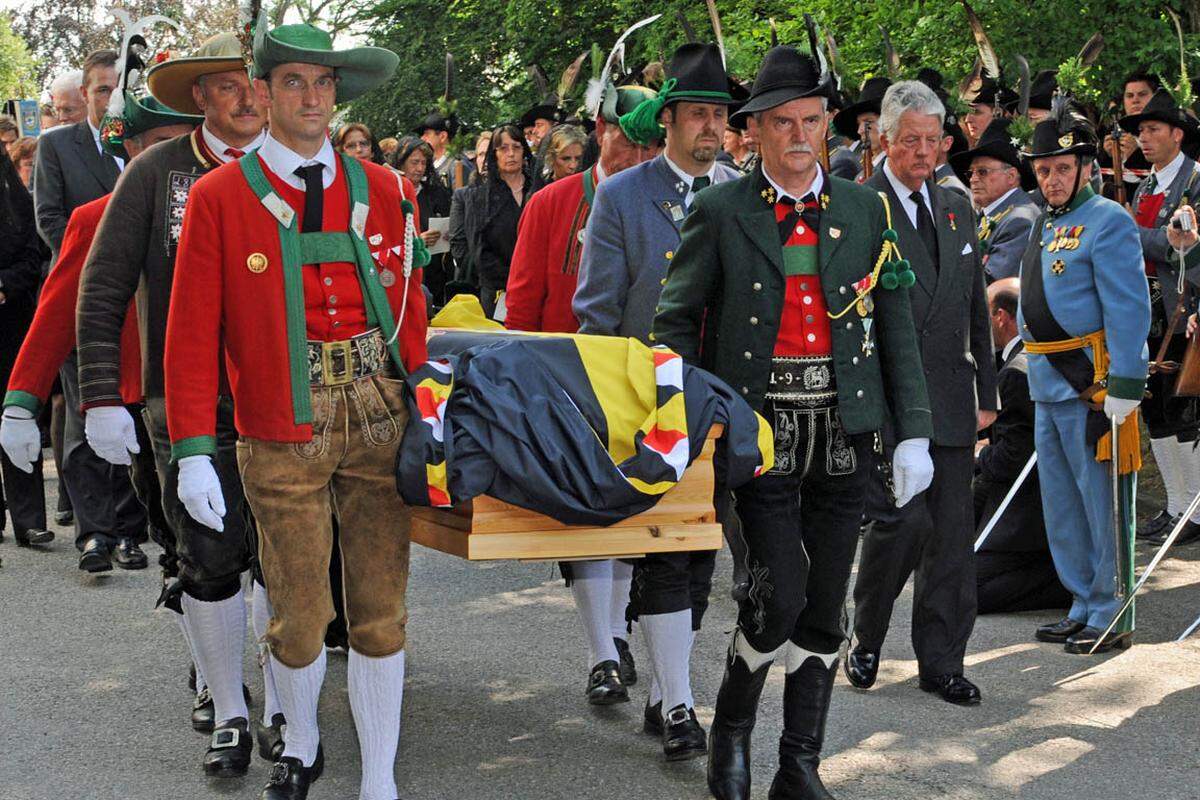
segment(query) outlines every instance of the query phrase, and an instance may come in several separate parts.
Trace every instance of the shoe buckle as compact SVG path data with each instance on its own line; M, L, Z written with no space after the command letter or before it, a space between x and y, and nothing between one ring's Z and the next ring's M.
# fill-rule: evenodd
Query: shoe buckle
M240 729L233 727L215 730L212 735L211 750L218 750L235 748L240 744L241 733Z
M676 725L681 724L689 719L689 714L686 706L680 705L670 710L667 714L665 718L666 723L670 725Z
M288 767L284 762L276 761L273 766L269 778L268 785L272 785L276 786L285 784L289 775Z

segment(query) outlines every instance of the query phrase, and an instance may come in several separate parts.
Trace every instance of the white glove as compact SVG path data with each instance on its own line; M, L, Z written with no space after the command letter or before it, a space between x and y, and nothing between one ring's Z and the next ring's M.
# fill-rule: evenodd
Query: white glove
M1119 424L1123 423L1128 416L1140 405L1140 401L1117 398L1109 394L1105 396L1104 407L1104 412L1109 418L1114 420Z
M130 454L141 452L137 440L134 421L129 411L124 406L102 406L89 409L85 414L85 433L88 445L101 458L113 465L131 465Z
M218 532L224 531L222 519L226 512L221 485L210 456L205 455L182 457L178 463L179 472L177 494L190 516L199 523Z
M897 445L893 457L892 473L896 507L903 507L914 497L927 489L931 483L934 469L929 453L929 438L915 438L902 441Z
M0 445L14 466L27 473L32 473L34 465L41 453L41 433L32 413L28 409L18 406L4 407L2 420L0 420Z

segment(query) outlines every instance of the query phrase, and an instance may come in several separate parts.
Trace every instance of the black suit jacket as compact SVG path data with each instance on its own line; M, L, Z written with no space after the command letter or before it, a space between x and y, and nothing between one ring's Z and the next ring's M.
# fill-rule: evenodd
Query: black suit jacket
M983 273L973 212L968 202L959 195L927 181L932 213L937 234L940 265L935 266L881 167L865 184L886 196L891 208L891 220L902 256L909 261L917 281L909 291L912 313L919 341L932 410L934 445L970 448L977 439L977 409L996 410L998 406L995 362Z
M977 458L977 490L982 496L982 509L977 532L981 532L995 512L1034 451L1034 424L1035 406L1029 395L1027 355L1019 341L998 374L1001 407L991 432L990 443L981 450ZM1034 552L1048 550L1037 471L1035 467L989 536L980 552Z
M112 192L119 174L119 167L111 156L101 154L98 150L89 125L86 119L78 124L51 129L40 137L36 156L33 182L34 186L34 202L38 232L56 256L69 218L75 208Z

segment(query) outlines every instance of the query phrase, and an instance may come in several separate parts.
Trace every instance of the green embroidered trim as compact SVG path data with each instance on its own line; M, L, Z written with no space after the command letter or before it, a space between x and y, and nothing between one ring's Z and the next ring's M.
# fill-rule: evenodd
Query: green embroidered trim
M30 393L19 390L10 390L4 395L3 407L14 406L23 408L28 410L35 415L39 413L42 404L40 399L36 396Z
M295 214L291 214L287 227L277 220L283 267L290 380L294 421L296 425L311 424L313 417L312 413L308 367L307 332L302 272L302 254ZM257 152L250 152L238 161L243 175L260 201L275 193L263 171Z
M383 334L385 341L389 341L389 354L400 375L406 378L407 372L400 355L398 337L394 337L396 322L385 289L380 281L375 264L362 233L352 231L350 237L357 255L355 260L369 323L373 327L378 326ZM368 206L368 190L366 176L361 164L356 159L342 154L341 159L348 181L353 221L355 208L361 204L365 210ZM403 276L396 276L398 280L403 280Z
M584 172L583 183L583 191L586 202L589 207L594 205L594 196L596 187L595 174L595 169L594 167Z
M784 265L784 276L813 275L818 274L817 248L809 246L782 247L782 254Z
M321 232L317 233L300 233L301 265L314 265L326 263L349 262L355 262L356 252L350 234L339 232Z
M172 443L171 448L171 462L176 463L182 458L199 455L215 455L217 451L217 441L215 436L206 435L191 437Z

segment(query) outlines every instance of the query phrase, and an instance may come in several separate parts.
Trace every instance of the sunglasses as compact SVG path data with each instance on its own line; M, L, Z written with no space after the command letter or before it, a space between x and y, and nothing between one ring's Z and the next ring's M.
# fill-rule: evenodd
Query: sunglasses
M988 168L984 167L968 169L965 173L969 181L974 176L978 176L982 180L986 180L988 176L994 173L1008 172L1016 168L1009 166L999 168Z

